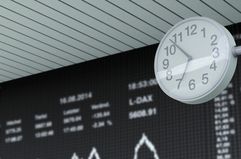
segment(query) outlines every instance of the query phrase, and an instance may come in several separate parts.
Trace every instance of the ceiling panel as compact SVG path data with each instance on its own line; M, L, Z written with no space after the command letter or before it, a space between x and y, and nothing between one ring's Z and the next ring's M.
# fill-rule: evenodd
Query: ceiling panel
M6 0L0 4L0 82L7 81L70 65L114 54L153 44L158 43L167 31L178 22L183 19L194 16L206 16L214 19L224 25L229 25L235 23L241 22L241 1L235 0L226 0L222 1L216 0L150 0L148 1L140 0L61 0Z

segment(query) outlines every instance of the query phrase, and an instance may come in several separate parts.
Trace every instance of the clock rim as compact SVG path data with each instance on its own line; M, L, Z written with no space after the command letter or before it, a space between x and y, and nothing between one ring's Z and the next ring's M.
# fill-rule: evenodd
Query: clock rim
M223 89L225 89L231 80L235 71L237 63L237 59L232 53L232 48L236 45L234 39L229 31L223 26L217 22L209 18L205 17L192 17L181 21L176 24L170 29L168 31L162 39L158 46L155 56L154 64L154 68L155 76L157 80L159 86L165 94L174 99L187 104L198 104L206 102L214 98L219 94L221 93ZM201 95L197 97L183 99L178 97L165 88L163 83L159 80L157 71L158 69L158 60L157 62L159 52L160 52L161 47L164 42L169 34L173 32L177 27L185 23L194 20L203 20L208 22L212 25L215 25L215 28L219 29L226 37L228 41L228 45L229 49L228 53L229 55L227 56L228 58L226 66L219 81L210 89Z

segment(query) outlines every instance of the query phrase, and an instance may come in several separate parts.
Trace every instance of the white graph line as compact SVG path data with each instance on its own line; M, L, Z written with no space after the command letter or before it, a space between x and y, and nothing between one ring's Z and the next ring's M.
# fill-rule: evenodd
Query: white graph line
M75 152L74 152L72 157L70 158L73 159L79 159L79 158Z
M95 147L93 147L91 152L90 153L89 157L87 158L90 159L100 159L100 157ZM94 157L95 157L96 158L94 158Z
M154 158L155 159L159 159L159 157L157 153L156 149L153 143L149 140L147 136L146 136L143 132L142 137L138 143L135 148L134 159L138 159L138 153L141 147L145 145L148 147L151 152L153 152Z

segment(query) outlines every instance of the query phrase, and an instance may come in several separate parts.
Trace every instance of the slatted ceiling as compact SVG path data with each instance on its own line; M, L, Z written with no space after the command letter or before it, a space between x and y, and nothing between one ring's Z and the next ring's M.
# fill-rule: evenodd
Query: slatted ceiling
M226 0L222 1L216 0L203 0L199 1L181 0L151 0L147 1L143 0L55 0L5 0L4 3L0 3L0 82L6 81L38 73L90 60L157 43L164 35L167 30L181 20L193 16L206 16L214 19L224 25L241 22L241 1L235 0Z
M12 60L7 61L9 60L6 58L2 58L0 55L0 67L2 68L6 68L6 70L11 70L9 71L13 70L13 72L17 72L18 74L18 71L20 75L25 76L33 74L27 70L24 70L24 68L21 68L16 65L14 61L14 64L11 64L11 62L8 62Z
M4 76L6 75L2 74L0 76L0 81L3 82L11 80L12 79Z
M45 65L50 68L57 68L63 66L57 62L59 61L55 61L55 56L50 54L49 54L42 49L40 49L36 47L30 45L25 42L14 38L0 32L0 38L2 41L0 42L0 46L3 47L3 43L10 46L15 48L19 50L21 50L17 52L20 53L18 54L24 58L28 58L37 63L42 63L40 64ZM20 51L26 52L26 55L22 53Z
M211 7L207 5L201 1L196 1L184 0L180 0L177 2L179 2L188 8L191 9L197 13L198 15L207 16L213 19L214 19L220 23L225 25L229 25L232 24L232 21L231 21L223 15L218 12ZM223 9L225 9L224 7Z
M40 57L33 54L32 53L22 49L13 45L15 43L12 43L10 44L3 41L0 41L1 48L0 49L7 50L8 53L16 56L28 61L33 62L32 66L37 65L39 65L43 70L47 70L59 67L59 65L53 65L52 67L53 62L50 61L46 59L44 59ZM1 35L0 38L1 40Z
M41 65L37 63L22 57L17 54L19 53L14 53L9 51L10 49L9 50L5 50L1 48L0 47L0 52L2 57L7 57L11 59L14 59L15 61L19 61L25 64L26 65L30 66L36 70L40 71L44 71L49 70L43 65Z
M241 13L241 1L237 0L224 0L224 2L225 2L231 7L238 12Z
M153 2L154 2L159 6L161 6L167 8L174 13L184 19L187 18L197 16L199 15L197 14L191 10L189 9L188 8L177 1L175 0L166 1L160 0L153 0Z
M23 33L25 32L23 30L19 31L21 28L21 26L19 26L19 30L16 26L17 29L12 29L15 27L13 23L12 24L10 20L6 25L4 20L0 18L0 29L3 33L2 35L6 37L7 40L12 40L16 43L22 43L20 44L25 46L18 46L21 48L26 48L25 44L40 51L45 52L45 54L49 54L49 58L53 61L57 61L59 62L59 66L65 66L63 65L72 63L67 59L65 59L57 54L61 54L55 50L52 52L54 53L50 53L48 52L52 49L53 51L53 48L48 47L48 43L44 42L37 41L35 37L30 37L32 36L27 33ZM43 44L44 43L46 43L47 45ZM5 40L5 38L2 39ZM7 33L9 34L4 34ZM7 43L10 44L12 43ZM10 26L9 24L10 22ZM45 49L46 48L48 49Z
M7 70L5 70L1 68L0 69L0 74L7 78L7 79L11 79L20 77L18 74L11 72Z
M4 63L2 64L10 66L14 68L19 68L21 70L25 71L26 73L33 74L41 72L42 71L30 65L23 63L22 59L21 61L15 60L15 59L8 56L6 57L7 56L2 56L1 54L4 53L0 51L0 59L0 63Z
M215 0L210 1L206 0L202 0L204 3L210 7L211 7L221 14L223 15L233 23L237 23L240 22L241 18L241 13L239 12L231 6L226 3L225 1ZM235 0L237 1L239 0Z
M19 77L23 76L27 76L31 74L31 73L26 72L23 70L21 70L12 66L8 65L5 64L0 62L0 68L2 69L16 74L20 76Z
M62 10L66 10L61 7L56 6L56 4L61 4L51 1L47 1L46 5L43 0L43 2L36 1L36 4L31 8L35 9L39 13L45 14L43 13L49 13L48 18L43 20L43 23L50 23L47 21L50 21L55 20L57 24L60 28L61 26L63 30L63 32L66 28L70 30L65 30L73 37L79 41L75 42L81 41L77 38L84 36L82 35L86 36L85 33L89 31L88 37L93 41L86 41L88 42L83 41L79 43L83 46L77 46L84 50L84 46L83 43L88 46L89 45L90 47L85 48L86 51L93 52L92 54L95 55L98 53L102 56L107 55L113 52L116 53L122 51L122 47L127 47L127 46L114 39L104 32L100 32L96 29L93 27L82 22L81 19L74 19L73 17L69 18L71 16L67 16L67 14L63 13ZM24 1L21 3L26 6L31 7L30 4ZM75 27L72 27L67 24L71 24ZM95 42L98 42L98 45L96 46ZM125 48L126 50L131 49L129 48ZM58 8L62 8L59 11ZM114 45L110 45L111 42ZM60 20L56 20L57 19L61 19L61 22ZM77 42L76 45L79 45ZM56 7L56 9L54 8L52 7ZM89 37L93 37L92 39ZM47 15L44 16L47 17Z
M65 2L61 1L63 3L70 6L75 9L80 8L85 12L92 16L97 18L104 23L111 26L116 29L121 31L123 33L132 38L140 43L140 46L150 45L151 44L156 43L160 40L154 36L158 36L159 32L157 33L148 25L137 19L131 15L112 4L107 1L101 1L101 3L96 3L96 1L82 1L82 3L78 3L77 5L75 1L68 0L70 1Z
M108 52L115 52L122 51L108 44L110 40L105 43L103 38L99 40L99 45L96 46L89 43L85 41L81 41L77 38L84 36L86 32L89 32L97 37L100 36L102 37L101 34L97 34L94 30L79 23L70 19L56 11L37 2L31 6L30 5L30 4L24 1L20 3L26 7L34 9L37 11L32 14L32 19L37 16L39 20L38 21L45 25L55 26L55 28L50 30L60 30L62 31L58 33L66 36L65 34L68 33L66 39L64 39L66 43L75 49L84 51L86 54L91 56L92 57L101 57L110 53ZM79 53L74 50L71 52L76 52L76 56L81 54ZM72 24L72 25L77 27L75 28L67 24ZM79 28L84 28L80 32ZM87 59L91 58L88 55ZM48 13L51 15L46 15L46 13ZM60 20L57 19L62 19ZM57 33L52 33L55 34ZM90 36L92 35L87 35Z
M126 12L131 15L137 19L138 19L144 23L152 27L152 31L153 30L159 31L157 33L157 35L163 34L162 35L172 26L174 25L172 24L163 18L155 15L147 9L142 7L142 6L137 3L133 2L134 1L125 0L119 1L117 0L113 2L111 1L107 1L110 3L116 6L122 10ZM125 4L129 2L129 6ZM159 36L160 37L155 37L157 38L161 37Z
M79 4L76 8L75 2L69 1L68 2L68 3L63 2L62 1L60 5L67 10L69 10L75 13L75 18L78 18L78 16L83 17L88 19L87 23L90 23L87 25L90 25L94 27L102 32L106 32L109 36L114 37L132 49L138 47L143 46L142 42L136 38L134 38L129 34L121 23L121 22L110 16L97 8L94 7L83 2L79 3ZM122 48L122 50L126 50L126 48ZM118 28L122 28L122 30L120 29ZM119 26L117 25L120 24ZM116 25L117 27L114 26ZM131 33L134 34L136 33Z
M133 39L129 38L129 36L125 36L126 33L124 34L117 30L113 29L113 27L109 25L106 25L101 21L95 17L91 16L88 14L79 10L73 8L63 3L57 3L57 7L55 2L51 1L40 1L42 2L37 1L40 3L52 9L53 9L63 16L66 20L68 17L70 21L71 20L75 23L76 23L77 28L87 27L87 28L91 29L96 33L105 35L101 38L108 38L108 43L112 42L117 49L123 51L135 48L129 43L136 45L137 44L133 43ZM93 42L89 41L88 44L91 44L95 46L95 42ZM84 21L83 23L82 19L86 19L85 23ZM103 45L103 49L106 49L105 45L104 47ZM97 47L101 48L101 45ZM108 52L112 52L111 51L108 51ZM99 36L95 37L98 38L98 37ZM140 46L140 45L141 44L137 45ZM116 51L112 51L113 52L115 52ZM60 8L62 9L57 9ZM95 34L93 35L96 36Z
M180 21L181 20L185 18L181 17L177 14L166 7L160 3L159 3L156 1L147 1L135 0L131 0L131 2L139 7L144 10L148 12L152 15L163 21L167 21L165 22L169 24L169 25L173 25ZM165 18L165 17L169 17L170 18Z
M71 64L73 59L78 59L77 56L73 56L71 52L82 52L74 48L74 46L67 46L69 45L61 40L63 39L67 39L66 37L61 34L54 31L44 26L41 22L45 20L46 22L46 19L42 19L38 16L30 11L31 12L25 12L25 10L21 8L17 10L22 10L21 14L16 14L18 13L13 10L7 9L5 9L10 7L11 6L15 6L13 7L18 8L14 5L9 5L12 3L6 3L4 7L6 8L0 8L0 12L2 16L7 17L13 21L13 26L11 25L11 29L13 29L13 27L20 27L20 28L22 35L21 35L29 44L43 48L45 47L48 51L53 53L58 56L57 60L61 61L62 65L66 65ZM58 27L54 21L51 21L50 26L54 26L56 30L57 29L60 30L63 28L58 28ZM86 54L82 54L83 58L88 59L88 60L93 58L93 56ZM38 22L37 22L30 16L34 15L37 20L38 18ZM45 42L48 41L48 43Z

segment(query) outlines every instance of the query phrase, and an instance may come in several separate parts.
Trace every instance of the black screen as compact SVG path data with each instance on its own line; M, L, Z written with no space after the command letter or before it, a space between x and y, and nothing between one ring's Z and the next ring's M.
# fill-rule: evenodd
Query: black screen
M153 73L154 57L157 45L153 45L142 48L60 69L8 82L1 84L0 95L0 159L118 159L237 159L241 157L241 124L241 110L240 106L241 98L240 85L240 60L233 79L226 89L220 95L210 102L199 105L188 105L175 101L164 94L158 86ZM239 38L238 29L240 25L234 25L227 28L236 36L237 44Z

